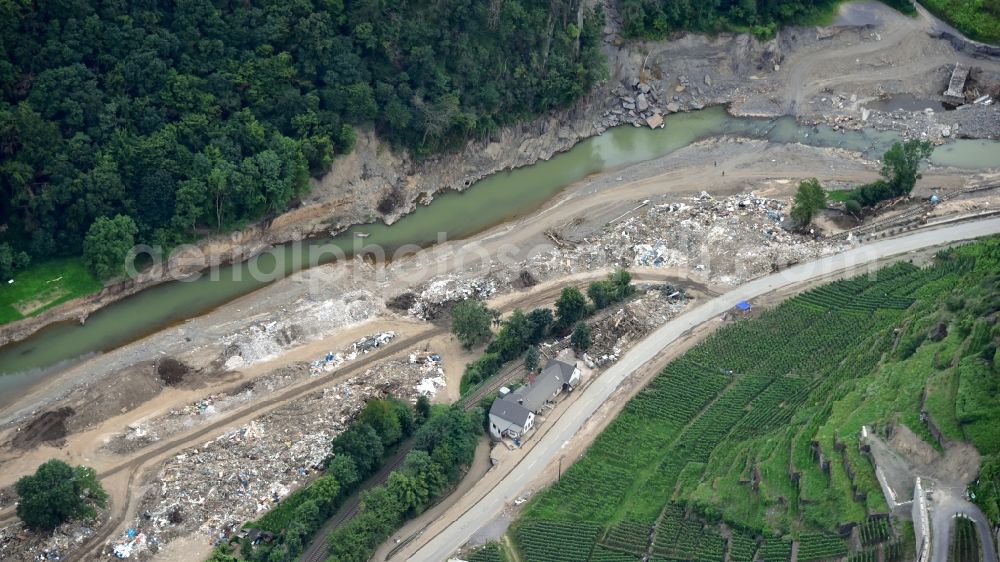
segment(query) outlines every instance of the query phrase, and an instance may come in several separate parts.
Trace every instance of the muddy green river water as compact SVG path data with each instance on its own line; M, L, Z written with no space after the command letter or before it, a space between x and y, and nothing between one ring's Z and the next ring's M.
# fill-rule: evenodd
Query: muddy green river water
M589 175L617 167L662 156L704 138L726 134L737 134L784 143L797 142L818 146L837 146L861 151L876 158L899 136L895 134L870 130L842 133L823 126L817 127L798 125L792 117L776 119L732 118L720 107L667 116L665 128L656 130L627 126L619 127L577 144L574 148L535 165L493 175L476 183L464 192L449 192L437 195L432 202L389 226L381 223L357 226L335 237L311 241L307 245L334 244L349 255L357 242L393 250L407 244L430 245L444 235L450 240L462 238L533 211L566 186ZM89 355L111 350L175 323L203 313L257 289L292 271L309 265L309 250L288 245L276 247L246 262L220 269L217 275L200 277L196 280L168 282L146 290L101 309L90 316L84 325L63 322L42 330L26 340L0 348L0 404L11 400L19 389L56 370ZM973 168L1000 166L1000 141L958 140L937 148L932 157L933 164ZM362 239L355 236L357 231L368 235Z

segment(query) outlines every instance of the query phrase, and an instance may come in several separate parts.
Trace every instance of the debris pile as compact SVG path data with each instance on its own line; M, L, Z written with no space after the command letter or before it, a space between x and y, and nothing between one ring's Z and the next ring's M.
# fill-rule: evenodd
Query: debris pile
M343 364L391 341L397 335L392 330L363 337L341 352L328 352L324 358L308 363L297 363L275 369L242 385L234 393L223 392L209 395L157 418L127 426L125 431L109 440L104 448L118 454L128 454L199 424L215 415L244 405L255 399L265 396L302 380L307 376L313 376L333 371Z
M277 356L299 338L296 326L273 321L265 324L258 324L224 337L222 342L224 346L225 368L231 370L261 362Z
M385 360L358 376L290 402L240 427L225 433L199 447L186 449L165 462L146 495L140 500L139 514L132 527L145 535L145 543L131 545L130 558L143 558L154 553L160 545L176 537L198 532L213 544L224 540L314 476L328 454L330 440L346 428L368 400L389 395L415 401L418 384L439 375L440 357L432 354L420 361L411 358ZM117 547L130 544L135 537L123 536L108 545L109 554Z
M785 202L759 196L752 192L717 199L704 192L698 197L688 197L646 207L639 213L578 241L569 241L545 251L534 253L526 261L510 264L494 262L485 277L465 280L458 273L431 279L419 293L409 313L424 319L432 319L444 313L451 302L470 297L485 298L497 292L499 287L513 287L525 270L538 282L583 272L612 267L636 268L641 267L672 268L695 274L701 281L725 285L736 285L795 263L842 251L847 244L787 231L788 213Z
M489 277L485 278L471 279L464 278L461 274L450 274L437 277L427 283L417 297L414 303L409 309L409 314L427 320L432 320L439 317L450 309L449 305L455 302L470 298L485 299L496 293L500 285L497 279Z
M394 339L396 335L394 331L387 331L364 337L353 343L349 349L338 353L338 352L329 351L324 358L319 360L313 361L310 368L311 375L317 375L335 370L341 365L355 359L361 354L366 354L370 351L383 345Z
M65 555L91 537L107 518L107 510L100 513L96 519L85 521L71 521L57 527L51 534L47 532L35 532L27 528L19 521L0 529L0 560L15 562L44 561L62 561Z
M643 295L629 301L623 305L617 305L591 323L591 346L583 359L589 368L601 367L617 360L623 352L654 329L659 327L678 314L685 308L687 297L683 291L668 284L645 287Z
M118 454L129 454L209 420L216 415L244 405L253 400L274 392L306 378L309 372L307 363L297 363L280 367L243 384L236 391L211 394L160 416L129 425L123 432L111 438L103 447L109 451Z
M413 388L417 394L432 397L436 394L438 390L446 386L446 380L444 371L442 365L442 359L439 354L427 352L414 352L409 355L410 363L419 366L421 373L426 376Z
M339 328L365 321L379 314L383 305L368 291L359 290L346 293L336 298L319 301L305 300L286 313L281 320L257 324L222 338L224 349L222 358L226 369L233 370L255 364L275 357L291 346L316 338Z

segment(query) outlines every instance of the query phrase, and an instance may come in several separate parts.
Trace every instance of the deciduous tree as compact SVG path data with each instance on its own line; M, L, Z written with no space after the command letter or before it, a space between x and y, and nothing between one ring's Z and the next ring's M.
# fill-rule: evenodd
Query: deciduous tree
M134 239L138 229L132 218L126 215L117 215L112 218L100 217L92 224L84 241L84 260L89 269L100 279L104 280L125 273L126 259L135 244Z
M827 197L825 192L817 179L813 178L801 181L795 197L793 205L790 211L790 215L798 228L804 228L810 224L814 217L820 210L826 206Z
M39 467L33 475L23 477L16 482L15 489L19 497L19 501L16 511L19 518L28 526L41 529L51 529L71 519L94 517L98 509L106 506L107 495L96 477L96 472L91 468L84 466L73 468L60 460L50 460Z
M570 340L573 346L578 350L582 351L588 349L591 345L591 331L589 326L584 322L578 322L573 329Z
M490 310L481 302L471 299L467 299L456 304L452 310L452 331L464 348L469 349L487 339L492 333L490 329L493 317Z

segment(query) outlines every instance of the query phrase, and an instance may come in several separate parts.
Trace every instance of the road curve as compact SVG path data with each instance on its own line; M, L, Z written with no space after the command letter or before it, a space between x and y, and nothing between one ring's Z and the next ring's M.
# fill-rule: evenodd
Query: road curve
M997 562L997 555L991 527L987 519L979 507L952 493L944 497L936 498L932 520L931 545L932 554L930 562L948 562L952 540L951 534L955 526L955 517L964 516L973 522L976 528L980 545L981 562Z
M1000 218L991 218L918 231L899 237L866 244L841 253L789 268L783 271L753 280L718 297L712 299L672 320L642 340L584 390L571 409L565 412L514 469L475 505L464 513L448 527L416 551L410 560L429 562L443 561L470 538L482 525L500 513L506 504L516 498L535 476L577 432L604 401L633 371L649 361L659 352L689 330L722 314L741 300L755 298L774 291L850 268L868 264L874 271L881 259L938 245L972 239L1000 232Z

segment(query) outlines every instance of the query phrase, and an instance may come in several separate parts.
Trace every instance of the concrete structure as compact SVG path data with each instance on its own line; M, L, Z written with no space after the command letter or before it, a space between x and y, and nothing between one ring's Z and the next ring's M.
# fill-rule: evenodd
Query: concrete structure
M512 392L504 393L494 401L489 411L490 432L492 437L499 440L504 437L519 438L533 427L534 416L564 390L571 390L579 381L581 374L579 369L573 364L557 360L549 363L546 367L534 380Z
M930 532L930 526L926 493L922 485L921 477L917 477L913 494L912 516L915 536L917 557L917 562L928 562L931 555Z
M969 67L960 63L956 63L952 75L950 79L948 88L943 95L951 101L962 102L963 104L965 100L964 87L970 71Z

